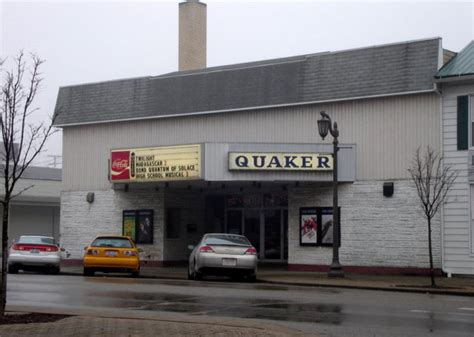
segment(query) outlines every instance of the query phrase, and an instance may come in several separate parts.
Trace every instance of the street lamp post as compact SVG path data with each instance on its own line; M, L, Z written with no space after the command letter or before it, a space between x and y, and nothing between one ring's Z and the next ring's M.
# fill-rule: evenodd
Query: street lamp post
M336 121L332 126L331 118L323 111L321 111L322 118L317 121L319 133L323 140L327 136L328 132L333 136L333 209L333 257L328 277L344 277L344 273L341 265L339 261L340 226L339 218L338 197L338 187L337 164L338 140L339 132Z

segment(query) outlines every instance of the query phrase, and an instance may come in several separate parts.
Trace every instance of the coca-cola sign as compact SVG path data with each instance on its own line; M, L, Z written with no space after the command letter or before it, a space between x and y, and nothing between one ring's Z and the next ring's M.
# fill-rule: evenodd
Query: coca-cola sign
M114 151L111 155L111 181L120 180L126 180L130 179L130 151Z
M110 180L113 182L141 182L164 181L191 180L201 178L201 145L187 145L183 146L178 146L147 148L129 149L115 150L111 152L110 173Z

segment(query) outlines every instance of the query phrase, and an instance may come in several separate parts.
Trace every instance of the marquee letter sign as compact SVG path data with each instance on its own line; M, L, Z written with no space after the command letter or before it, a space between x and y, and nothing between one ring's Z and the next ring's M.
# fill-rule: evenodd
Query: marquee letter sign
M201 145L187 145L185 146L178 146L114 150L111 151L110 178L111 182L146 182L190 180L201 179Z
M333 159L332 154L322 153L247 153L229 152L229 170L273 170L296 171L332 171L333 167Z

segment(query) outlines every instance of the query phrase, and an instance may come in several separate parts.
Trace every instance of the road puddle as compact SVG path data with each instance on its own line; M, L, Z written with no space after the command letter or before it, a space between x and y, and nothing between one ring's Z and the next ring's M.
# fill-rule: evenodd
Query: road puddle
M344 318L342 307L338 305L330 304L299 303L282 300L229 297L208 297L188 295L182 295L163 293L103 291L105 292L92 292L88 294L91 302L98 298L106 301L117 307L148 311L154 311L184 313L195 315L263 319L282 321L321 323L340 325Z

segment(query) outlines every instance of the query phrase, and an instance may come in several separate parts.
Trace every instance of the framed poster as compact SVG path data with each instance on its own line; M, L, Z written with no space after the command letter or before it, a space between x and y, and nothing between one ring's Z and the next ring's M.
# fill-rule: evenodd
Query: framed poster
M318 245L318 216L316 208L300 208L300 245Z
M153 210L123 210L123 226L122 231L123 235L131 237L134 242L138 244L153 244Z
M136 211L125 210L124 212L123 210L123 226L122 235L130 237L134 241L136 241Z
M333 207L314 207L312 208L300 208L300 246L333 246ZM341 210L339 206L339 220ZM340 239L339 241L339 247L340 245Z
M332 208L322 208L320 209L321 221L321 244L324 245L328 245L332 246L333 242L333 212Z
M138 226L136 230L136 243L151 244L153 243L153 210L137 210L137 218Z

